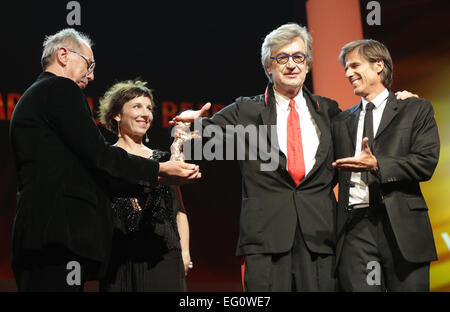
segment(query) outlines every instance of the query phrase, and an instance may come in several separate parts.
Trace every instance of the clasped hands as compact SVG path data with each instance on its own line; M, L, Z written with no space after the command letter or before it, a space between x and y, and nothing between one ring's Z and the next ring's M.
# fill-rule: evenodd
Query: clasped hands
M162 184L171 185L178 185L187 183L191 183L201 178L201 173L198 165L192 164L187 163L179 161L167 161L165 162L161 162L159 168L158 182ZM172 127L177 121L192 122L193 120L202 116L210 109L211 105L210 103L206 103L201 109L196 111L188 110L173 118L169 123Z

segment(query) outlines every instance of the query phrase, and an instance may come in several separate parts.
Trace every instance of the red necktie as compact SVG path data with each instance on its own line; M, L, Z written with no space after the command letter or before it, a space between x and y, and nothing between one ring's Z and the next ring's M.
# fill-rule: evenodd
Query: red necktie
M291 110L288 116L287 125L287 141L288 171L291 176L298 186L305 175L305 170L303 150L299 116L295 108L295 101L291 99L289 103Z

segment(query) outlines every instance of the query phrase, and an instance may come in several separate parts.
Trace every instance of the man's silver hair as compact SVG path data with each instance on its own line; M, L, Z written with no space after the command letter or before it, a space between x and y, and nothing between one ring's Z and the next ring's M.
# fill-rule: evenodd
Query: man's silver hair
M272 52L277 50L283 46L290 43L294 38L300 37L303 41L305 45L307 57L306 62L309 68L311 68L312 61L313 57L312 50L312 38L306 27L303 27L295 23L290 23L283 25L274 30L266 36L262 45L261 52L261 59L262 65L267 76L270 82L272 82L272 77L268 72L266 68L271 64L272 59L270 59Z
M62 47L67 47L73 49L81 49L83 43L87 45L90 49L92 47L93 43L90 38L86 35L77 31L72 28L67 28L60 31L53 35L49 35L45 37L43 44L43 51L41 59L41 65L44 70L49 66L55 62L56 58L55 58L57 50Z

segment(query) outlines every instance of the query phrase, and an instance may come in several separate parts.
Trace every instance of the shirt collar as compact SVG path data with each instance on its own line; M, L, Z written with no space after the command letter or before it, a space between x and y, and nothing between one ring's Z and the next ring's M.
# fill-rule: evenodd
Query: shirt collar
M382 92L375 97L371 102L374 104L375 108L376 109L380 107L387 98L389 96L389 92L388 89L385 88ZM362 104L365 111L366 105L368 102L363 96L362 100Z
M276 104L276 105L280 106L283 109L288 110L289 106L289 103L291 99L279 93L273 87ZM302 100L304 99L303 95L303 91L302 88L299 92L293 99L295 102L296 107L300 107L299 106Z

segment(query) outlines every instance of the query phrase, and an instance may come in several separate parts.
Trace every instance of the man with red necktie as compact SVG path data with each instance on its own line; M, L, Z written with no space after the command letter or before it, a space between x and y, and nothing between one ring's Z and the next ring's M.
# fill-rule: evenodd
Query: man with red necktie
M295 24L286 24L268 34L262 46L262 63L269 81L265 94L253 97L241 97L211 117L201 119L202 126L219 125L224 129L228 125L244 125L267 126L267 134L271 149L276 151L277 165L274 170L267 171L261 170L262 160L239 160L243 181L239 242L237 248L237 255L243 258L243 284L245 291L335 291L335 281L333 274L335 235L334 231L336 203L333 188L335 175L332 167L333 153L330 130L330 119L340 111L335 101L313 94L303 86L312 61L311 37L306 28ZM203 114L210 107L206 104L200 111L186 111L173 120L191 121ZM245 146L251 145L246 138Z
M185 111L171 121L197 121L204 128L212 124L228 130L230 125L247 127L256 126L259 138L266 136L271 153L271 160L275 159L277 163L273 170L262 169L267 162L263 157L253 160L249 157L239 161L242 177L242 200L239 238L236 255L242 257L242 278L244 291L335 291L336 285L334 270L336 237L335 222L337 205L333 189L335 182L335 172L333 166L334 154L330 130L331 118L341 112L336 101L313 94L303 85L312 63L312 38L305 27L292 23L280 26L267 35L261 48L261 61L269 81L265 94L252 97L241 97L209 118L199 118L210 108L208 103L199 111ZM245 147L250 150L253 144L250 137L245 137Z

